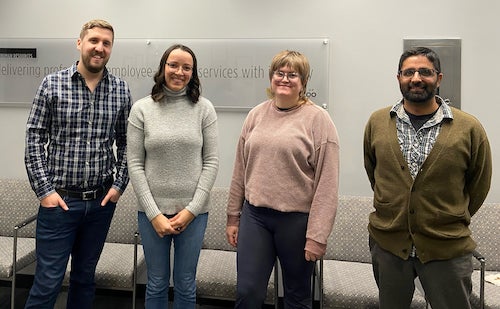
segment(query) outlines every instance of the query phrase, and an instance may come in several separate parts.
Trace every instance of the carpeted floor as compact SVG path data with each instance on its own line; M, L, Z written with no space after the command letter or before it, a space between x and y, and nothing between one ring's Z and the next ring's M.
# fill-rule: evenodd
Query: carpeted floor
M132 308L132 293L123 291L101 290L97 290L94 302L93 309L116 309L114 308L125 309ZM30 278L24 278L21 276L17 279L15 299L15 309L23 309L28 295L31 284ZM196 308L207 309L222 309L233 308L234 302L206 300L200 300ZM11 290L9 282L0 282L0 309L10 309L10 300ZM137 294L136 309L144 309L144 286L139 286ZM65 309L66 300L67 294L64 288L59 295L54 309Z

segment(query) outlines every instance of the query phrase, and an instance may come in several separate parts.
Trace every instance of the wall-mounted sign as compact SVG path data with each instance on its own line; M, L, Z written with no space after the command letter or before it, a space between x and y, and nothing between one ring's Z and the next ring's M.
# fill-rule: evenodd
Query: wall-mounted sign
M287 49L301 52L309 59L311 66L311 75L306 93L316 104L327 107L328 93L329 43L327 39L116 39L110 60L107 67L112 73L123 78L129 83L134 101L149 94L153 84L153 76L158 68L160 59L166 49L172 44L179 43L189 46L196 54L198 61L198 72L202 87L202 95L210 99L218 109L239 110L247 110L266 99L266 89L269 85L269 66L273 56L280 51ZM30 105L41 81L45 75L70 66L78 60L80 54L76 48L76 39L0 39L0 103L11 105Z
M17 59L22 58L36 58L36 48L0 48L0 58L13 58Z

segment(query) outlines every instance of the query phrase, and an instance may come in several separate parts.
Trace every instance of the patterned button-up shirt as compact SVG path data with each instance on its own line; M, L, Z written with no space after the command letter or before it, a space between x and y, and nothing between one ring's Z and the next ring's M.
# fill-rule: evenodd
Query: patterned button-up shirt
M443 99L437 96L436 97L440 106L436 112L419 130L415 130L411 122L409 117L405 111L403 105L403 99L394 105L390 112L397 114L397 134L400 147L404 157L408 165L412 177L415 178L428 155L431 151L440 131L443 119L447 118L452 119L453 117L451 110Z
M440 106L434 115L419 129L415 130L408 115L404 109L402 100L393 106L390 113L395 113L397 116L396 127L397 125L397 134L400 148L408 165L411 176L415 179L422 165L431 151L440 132L442 120L446 118L452 119L453 117L451 110L443 99L436 95L436 99ZM416 247L412 245L410 256L416 258Z
M44 78L35 96L27 124L25 156L25 163L29 179L34 191L40 199L50 194L57 188L76 188L83 189L96 187L114 176L113 187L123 193L128 183L128 177L126 157L126 133L127 121L131 105L131 95L126 82L112 75L105 68L103 77L92 93L87 86L84 79L77 70L77 63L67 69L49 75ZM116 158L113 146L116 141Z

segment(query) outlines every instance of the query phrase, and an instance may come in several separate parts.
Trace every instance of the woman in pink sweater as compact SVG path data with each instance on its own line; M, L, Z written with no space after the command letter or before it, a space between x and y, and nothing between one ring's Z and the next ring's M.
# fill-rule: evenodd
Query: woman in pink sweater
M310 77L310 66L305 56L295 51L282 51L273 58L269 71L270 85L268 92L270 99L252 109L246 119L238 142L227 210L227 238L229 243L237 248L237 298L235 308L261 308L265 298L267 285L276 257L280 260L283 275L285 308L312 308L311 277L315 261L323 256L326 250L326 241L332 229L338 202L339 142L337 131L327 111L316 105L306 97L307 83Z

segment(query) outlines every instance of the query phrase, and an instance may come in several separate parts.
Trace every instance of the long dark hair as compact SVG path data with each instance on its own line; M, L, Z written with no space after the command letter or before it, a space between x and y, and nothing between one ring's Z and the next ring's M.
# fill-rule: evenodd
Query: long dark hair
M170 54L174 50L179 49L183 51L187 52L192 56L193 62L193 66L192 75L190 80L187 85L186 94L190 99L194 103L198 102L201 92L201 87L198 75L197 64L197 60L195 55L193 51L188 47L184 45L180 44L176 44L169 47L164 53L160 61L159 67L157 72L155 73L154 78L155 83L151 91L151 96L154 101L157 102L161 101L165 96L165 92L163 91L163 87L166 83L165 76L165 68L167 60Z

